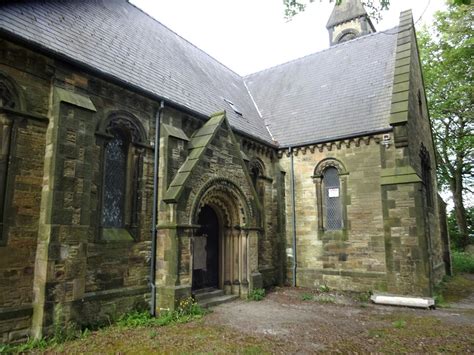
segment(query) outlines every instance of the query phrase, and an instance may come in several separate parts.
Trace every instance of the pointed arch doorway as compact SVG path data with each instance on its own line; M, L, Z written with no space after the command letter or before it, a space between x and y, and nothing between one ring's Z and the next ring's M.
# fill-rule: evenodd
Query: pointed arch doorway
M194 290L198 290L208 288L222 288L219 282L221 259L222 230L217 213L212 206L206 204L201 209L198 216L198 223L200 226L194 237L192 288Z

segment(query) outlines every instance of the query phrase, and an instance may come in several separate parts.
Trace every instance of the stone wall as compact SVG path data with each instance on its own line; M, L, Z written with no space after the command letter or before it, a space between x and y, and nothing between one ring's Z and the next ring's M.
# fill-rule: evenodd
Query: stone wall
M14 110L0 109L0 122L10 127L9 160L5 201L0 201L5 206L4 223L3 229L0 233L0 343L19 341L27 336L31 325L33 294L33 281L39 217L40 213L39 203L41 196L46 129L48 122L47 116L49 107L49 70L45 58L0 39L0 74L13 85L19 97Z
M416 39L416 35L413 30L411 42L412 44L410 74L410 90L411 94L409 104L408 135L408 148L410 152L410 164L421 177L422 173L420 153L421 145L425 147L429 157L431 168L429 172L431 189L429 189L430 197L426 196L426 187L425 190L424 202L427 212L427 223L429 243L428 247L430 251L433 276L433 284L439 283L445 274L443 258L443 244L441 238L439 215L439 205L437 195L438 188L436 174L436 159L434 149L432 133L432 129L429 118L428 110L423 82L422 71ZM428 206L427 198L431 199L431 206Z
M439 282L444 274L443 249L439 224L439 211L436 193L437 189L435 160L431 130L427 110L420 65L411 11L401 12L397 44L390 124L394 127L393 143L397 149L386 153L383 159L385 164L383 181L385 205L384 213L386 220L387 257L391 258L393 253L394 259L386 259L391 280L398 280L399 284L393 290L399 289L404 292L431 296L435 284ZM423 154L430 163L431 169L425 178L422 167ZM392 193L392 198L388 197Z
M294 151L294 160L296 204L297 272L296 282L297 286L314 287L324 284L334 288L361 291L386 289L385 260L382 207L380 185L381 147L378 143L382 136L371 136L349 140L299 148ZM332 159L340 163L344 168L344 173L340 173L340 178L346 181L341 187L341 201L346 211L343 230L337 231L325 231L320 228L320 218L318 214L317 177L314 177L316 166L327 159ZM291 278L292 250L292 222L290 158L286 151L282 151L280 165L286 172L286 236L289 259L288 264L288 274Z
M5 239L7 244L0 247L0 342L16 341L29 335L40 336L53 332L56 324L78 323L84 325L106 322L133 308L146 308L149 297L148 276L149 272L153 150L149 144L142 147L142 173L139 182L139 227L132 241L101 240L100 219L100 188L102 184L101 146L96 134L98 123L113 112L121 111L137 117L145 129L147 137L154 137L154 118L158 103L59 61L54 61L3 39L0 55L0 70L3 75L12 78L22 92L20 113L2 111L0 115L19 123L15 129L15 141L12 151L14 163L9 170L11 189L8 207Z

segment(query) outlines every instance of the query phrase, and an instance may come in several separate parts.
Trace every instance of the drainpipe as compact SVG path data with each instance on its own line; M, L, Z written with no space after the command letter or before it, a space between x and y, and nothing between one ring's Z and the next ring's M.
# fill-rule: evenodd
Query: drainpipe
M292 281L292 286L296 288L296 274L297 264L296 241L296 219L295 196L295 183L294 166L293 147L289 147L290 160L291 168L291 187L292 209L292 218L293 236L292 241L293 255L292 276L293 274Z
M150 313L152 317L156 317L156 288L155 284L156 272L156 243L157 239L158 209L158 184L159 162L160 134L161 114L164 107L164 101L161 101L158 111L155 118L155 128L154 151L154 159L153 182L153 203L152 212L151 241L152 239L151 248L151 255L150 278L151 296Z

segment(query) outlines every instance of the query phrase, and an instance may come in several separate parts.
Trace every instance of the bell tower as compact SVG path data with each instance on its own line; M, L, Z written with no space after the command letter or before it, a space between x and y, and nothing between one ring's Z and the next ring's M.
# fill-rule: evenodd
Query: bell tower
M376 32L374 27L361 1L359 0L342 0L341 5L335 5L327 24L326 27L328 29L330 42L331 46L359 37Z

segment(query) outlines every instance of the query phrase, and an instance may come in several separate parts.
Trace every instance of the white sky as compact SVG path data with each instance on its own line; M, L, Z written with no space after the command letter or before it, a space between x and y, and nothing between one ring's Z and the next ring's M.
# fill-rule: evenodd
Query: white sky
M319 51L329 46L328 34L325 26L334 5L327 0L318 0L307 6L306 11L294 17L292 21L285 22L283 0L129 0L134 4L180 35L218 60L239 74L245 75ZM423 23L429 24L435 11L445 9L444 0L392 0L389 12L384 10L382 22L374 24L378 31L397 26L400 11L412 8L415 22L423 15L417 25L418 29Z

